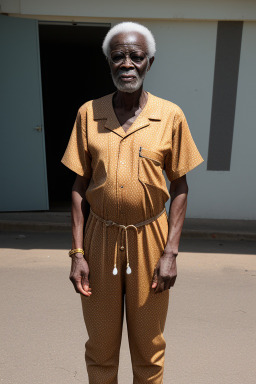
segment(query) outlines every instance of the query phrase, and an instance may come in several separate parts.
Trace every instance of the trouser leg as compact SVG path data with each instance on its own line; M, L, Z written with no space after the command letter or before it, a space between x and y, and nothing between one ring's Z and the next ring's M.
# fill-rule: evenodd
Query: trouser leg
M165 352L166 343L163 334L168 304L169 291L164 292L156 295L158 297L154 298L150 295L145 303L141 308L130 301L127 305L127 315L128 333L134 378L133 384L163 384L163 379Z
M89 380L89 384L117 384L117 379L119 360L119 356L123 317L123 307L120 306L120 310L112 308L110 303L106 301L104 297L97 303L92 303L92 296L88 299L82 297L82 301L84 317L85 322L89 338L85 345L85 358ZM105 304L101 303L105 300ZM90 304L88 303L90 299Z
M123 290L121 276L120 272L117 276L112 275L113 265L113 260L114 244L112 240L118 235L113 230L108 232L107 246L104 253L102 241L99 240L103 238L103 229L102 224L94 220L89 227L88 231L85 238L85 257L88 261L90 272L89 279L92 290L92 295L88 297L81 296L84 319L88 333L89 338L86 344L85 358L86 362L89 380L89 384L117 384L117 379L123 319Z
M130 254L132 270L132 274L127 276L126 281L126 308L128 333L134 378L133 384L163 384L163 378L165 348L166 344L163 335L169 300L169 290L156 294L151 287L153 274L154 269L161 255L167 240L168 226L166 216L162 215L157 221L147 226L141 231L139 231L136 244L136 239L130 241L129 244L133 244ZM134 235L129 234L131 238Z

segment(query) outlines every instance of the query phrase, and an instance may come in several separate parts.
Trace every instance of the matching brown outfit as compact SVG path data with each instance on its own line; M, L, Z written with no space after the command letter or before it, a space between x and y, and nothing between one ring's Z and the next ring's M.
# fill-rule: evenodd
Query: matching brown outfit
M62 163L79 175L91 179L85 197L90 204L91 210L85 229L84 238L85 257L89 264L92 293L90 297L81 296L84 317L89 337L86 346L86 360L90 384L117 384L117 377L124 308L126 313L129 341L134 377L134 384L163 384L163 375L165 344L163 334L168 306L169 290L156 294L151 287L154 269L165 248L168 232L168 224L165 203L170 198L163 170L170 181L182 176L200 164L203 160L193 140L185 117L180 107L175 104L148 93L148 99L146 105L126 132L118 122L112 105L113 94L86 103L79 109L76 120Z

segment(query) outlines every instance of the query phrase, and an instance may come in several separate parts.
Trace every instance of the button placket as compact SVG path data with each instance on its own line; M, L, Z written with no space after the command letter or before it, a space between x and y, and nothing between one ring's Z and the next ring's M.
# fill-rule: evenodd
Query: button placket
M123 177L124 173L124 169L125 161L122 155L122 148L123 138L120 142L119 147L118 163L117 172L117 182L119 193L118 192L119 200L119 205L120 213L124 212L123 211L124 189L125 186L124 183L124 179Z

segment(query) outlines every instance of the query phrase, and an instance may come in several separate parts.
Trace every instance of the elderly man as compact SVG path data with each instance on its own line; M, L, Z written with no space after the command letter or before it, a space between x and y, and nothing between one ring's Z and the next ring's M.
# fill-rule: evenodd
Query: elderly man
M70 277L77 293L81 295L84 318L89 337L86 346L85 356L90 384L117 384L119 356L124 309L126 309L129 343L135 384L163 384L163 375L165 344L163 334L167 312L170 287L174 285L177 274L176 259L186 209L188 188L185 174L203 161L190 134L186 119L180 107L173 103L154 96L143 89L143 80L154 62L155 42L150 30L139 24L127 22L116 25L108 32L103 43L103 50L109 64L113 81L118 91L114 93L86 103L79 109L74 127L62 163L77 174L72 191L72 227L73 239L70 254L72 261ZM169 219L165 210L165 204L171 195ZM167 188L163 169L171 183L170 194Z

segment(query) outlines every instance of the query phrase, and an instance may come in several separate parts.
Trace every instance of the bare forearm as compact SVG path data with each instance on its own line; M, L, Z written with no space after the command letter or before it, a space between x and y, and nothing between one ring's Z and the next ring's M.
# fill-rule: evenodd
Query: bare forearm
M177 273L176 257L178 253L179 242L186 212L188 188L186 180L186 175L185 175L171 182L170 190L171 200L169 214L169 218L168 239L163 254L160 258L154 271L152 286L156 293L162 292L167 289L169 289L175 284Z
M89 212L89 205L87 201L85 195L89 184L89 180L81 176L77 175L75 182L72 189L72 207L71 211L72 219L72 248L84 248L84 225L86 222ZM89 285L89 267L87 262L80 251L72 255L70 278L71 282L72 282L77 293L79 293L85 296L91 296L91 289Z
M72 206L71 210L72 226L72 248L83 248L84 225L88 216L89 206L88 202L86 201L85 194L87 188L90 180L83 180L83 182L78 178L75 182L72 191Z
M174 191L171 190L171 197L172 197L170 206L169 215L169 225L168 238L167 243L165 248L165 252L171 252L175 255L177 255L178 251L181 234L186 212L187 204L187 197L188 191L187 184L178 184Z
M80 196L76 191L72 191L72 207L71 211L72 221L72 248L83 248L83 235L84 219L84 215L81 208L82 200Z

